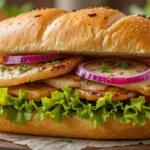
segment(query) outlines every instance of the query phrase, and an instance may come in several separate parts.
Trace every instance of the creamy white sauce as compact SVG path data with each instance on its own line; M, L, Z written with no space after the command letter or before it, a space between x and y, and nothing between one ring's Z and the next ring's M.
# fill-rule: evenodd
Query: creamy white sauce
M130 64L132 65L127 65L129 66L125 69L121 67L117 67L111 63L113 62L109 60L105 61L107 60L98 61L94 61L85 65L85 69L93 73L95 73L99 75L107 76L112 77L127 77L136 75L141 73L149 69L149 67L144 64L140 62L127 60L122 60L117 59L113 60L114 63L118 61L128 63L126 64ZM100 67L104 62L105 64L109 65L109 69L105 72L103 72L99 69Z

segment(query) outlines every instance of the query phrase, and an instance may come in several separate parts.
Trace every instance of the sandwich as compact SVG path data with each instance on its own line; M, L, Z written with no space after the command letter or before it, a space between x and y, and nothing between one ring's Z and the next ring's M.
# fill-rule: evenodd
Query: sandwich
M0 69L0 132L6 132L24 134L65 137L95 139L143 139L150 138L150 68L150 20L145 16L138 15L126 16L120 11L105 7L107 8L89 8L80 10L73 12L57 9L46 9L36 10L5 20L0 23L0 54L1 58Z

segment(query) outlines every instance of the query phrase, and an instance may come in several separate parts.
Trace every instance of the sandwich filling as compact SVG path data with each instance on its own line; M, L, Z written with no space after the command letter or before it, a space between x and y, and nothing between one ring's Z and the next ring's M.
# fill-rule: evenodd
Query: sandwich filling
M41 59L35 62L25 61L15 61L13 55L11 61L4 59L0 66L0 115L4 115L5 113L8 120L19 125L24 125L32 119L32 115L34 111L37 111L37 120L41 121L45 119L48 115L53 122L61 123L64 116L71 117L76 114L79 118L89 120L94 128L98 127L101 123L105 122L110 115L113 115L115 120L125 124L131 123L134 125L144 125L146 122L145 118L150 118L150 88L149 84L150 80L149 66L147 62L137 60L121 59L104 59L85 61L83 56L69 56L62 58L58 57L50 60Z

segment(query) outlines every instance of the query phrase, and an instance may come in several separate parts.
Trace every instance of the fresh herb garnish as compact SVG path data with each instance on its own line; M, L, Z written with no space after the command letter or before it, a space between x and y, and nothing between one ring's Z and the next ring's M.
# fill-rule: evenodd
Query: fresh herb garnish
M122 61L118 61L113 64L115 67L119 67L123 69L128 69L130 67L135 67L136 65L136 63L134 62L128 62Z
M109 80L112 80L112 77L115 75L111 73L109 75Z
M18 67L18 70L21 72L19 73L23 73L31 69L31 66L24 64L26 65L22 65Z
M136 72L141 73L143 71L139 70L136 70Z
M123 61L110 61L106 63L102 63L99 68L99 69L101 72L102 73L106 72L110 72L110 68L111 69L117 68L115 67L121 68L126 70L130 68L128 67L133 67L137 65L133 62ZM123 74L125 72L120 72L120 74Z
M39 69L38 67L38 72L43 72L41 71L43 70L41 66Z
M124 73L125 72L120 72L120 75L123 75Z
M1 72L5 72L3 71L7 70L7 67L3 66L1 66L0 69Z
M112 77L115 75L111 73L110 74L109 76Z
M125 62L118 61L114 64L116 67L120 67L124 69L128 69L129 65L129 63Z
M50 63L53 65L57 64L61 61L59 60L54 60Z
M54 60L45 64L46 66L53 65L60 63L60 60Z
M100 73L109 72L110 67L111 66L105 63L102 63L99 68L99 70L102 72Z

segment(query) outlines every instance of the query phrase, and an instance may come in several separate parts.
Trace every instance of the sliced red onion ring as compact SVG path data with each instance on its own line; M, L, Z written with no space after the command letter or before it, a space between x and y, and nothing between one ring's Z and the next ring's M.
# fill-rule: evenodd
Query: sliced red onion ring
M97 61L91 61L80 64L77 68L75 72L77 75L86 79L91 80L97 82L109 84L125 84L134 83L142 81L149 79L150 79L150 68L148 67L149 68L141 73L138 73L138 74L126 77L122 77L112 76L113 77L108 76L104 76L104 75L93 72L86 69L85 67L87 64L99 61L100 60L95 60Z
M31 55L15 56L4 56L3 59L3 64L16 64L31 63L35 63L40 62L49 61L62 58L66 57L66 55L62 54L45 54L43 55Z

